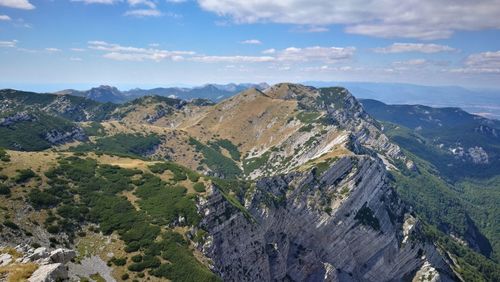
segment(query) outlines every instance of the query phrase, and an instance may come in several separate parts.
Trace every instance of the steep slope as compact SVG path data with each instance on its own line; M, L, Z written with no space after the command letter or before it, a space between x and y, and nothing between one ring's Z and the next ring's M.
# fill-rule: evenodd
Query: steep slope
M237 146L243 157L240 165L248 177L255 178L264 175L276 174L289 172L308 163L321 163L345 154L360 153L364 146L374 149L373 154L380 152L389 167L391 162L404 161L404 156L379 130L375 121L369 117L351 95L343 88L320 89L290 84L278 84L263 92L256 89L251 89L218 104L205 112L201 118L191 119L178 126L202 141L208 143L217 139L227 140Z
M206 216L202 224L210 235L203 246L204 253L213 259L217 271L224 280L261 281L281 280L300 281L382 281L411 279L417 270L426 263L430 263L443 281L447 281L454 275L433 246L414 239L420 231L415 225L415 219L408 214L388 185L382 162L366 157L343 157L321 174L316 169L305 173L296 173L260 179L253 189L245 193L245 205L250 215L246 217L243 213L234 214L234 209L225 201L220 191L214 190L201 209Z
M111 113L111 118L127 123L143 123L168 128L175 128L180 123L190 117L195 116L200 112L206 107L214 104L208 100L200 99L195 99L189 102L184 100L158 96L145 96L121 105Z
M68 142L77 141L85 141L88 137L84 129L78 122L93 120L102 120L114 106L110 104L101 104L82 98L71 96L47 95L11 90L0 90L0 98L1 102L0 109L0 146L13 149L22 150L29 150L33 151L46 149L55 146Z
M469 114L459 108L434 108L418 105L388 105L372 100L362 100L361 102L369 114L381 121L392 123L403 127L401 128L388 124L386 132L397 142L418 156L429 161L434 165L448 178L455 180L466 177L487 177L498 174L500 167L500 122Z
M499 151L498 122L467 113L457 108L433 108L417 105L388 105L372 100L361 100L365 108L384 123L384 132L395 142L405 149L416 155L417 162L421 163L418 174L398 175L399 193L420 213L429 221L439 226L441 230L454 236L486 256L498 261L500 250L498 223L497 219L500 215L496 204L499 200L500 186L497 181L499 168ZM482 151L483 158L479 158L478 151ZM456 148L461 148L460 153Z
M110 110L114 109L116 105L109 103L100 103L80 97L66 95L44 94L42 95L37 93L20 91L9 89L0 90L0 100L3 102L0 106L0 112L12 111L37 110L53 115L68 119L72 121L97 121L105 119Z

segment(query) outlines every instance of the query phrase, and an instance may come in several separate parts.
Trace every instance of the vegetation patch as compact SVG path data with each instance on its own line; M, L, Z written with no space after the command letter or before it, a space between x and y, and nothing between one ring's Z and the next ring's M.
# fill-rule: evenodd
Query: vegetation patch
M49 132L67 132L72 131L76 128L74 123L63 118L49 115L41 112L34 111L26 114L30 116L30 120L21 120L6 126L0 126L0 147L16 150L33 151L39 151L47 149L53 145L46 137ZM7 114L12 116L13 113Z
M0 161L8 162L10 161L10 157L6 151L4 150L6 149L0 148Z
M17 184L22 183L26 182L32 178L36 176L35 172L30 169L25 169L18 171L18 172L14 180Z
M500 281L500 265L475 252L446 235L433 226L425 224L424 227L423 233L425 237L418 239L437 244L437 246L445 250L451 254L460 267L454 268L462 277L466 281Z
M262 169L267 166L271 153L272 152L268 151L264 153L261 156L253 158L249 158L245 159L243 163L243 167L245 175L248 175L257 169Z
M325 159L325 161L318 163L316 165L317 170L316 171L317 175L321 175L330 168L332 164L336 162L339 158L337 157L331 157L333 158L329 158Z
M241 175L241 170L237 165L232 159L225 156L219 151L211 147L200 142L193 138L189 138L189 144L195 146L195 149L203 154L204 158L202 162L206 164L211 170L222 175L227 178L236 178Z
M96 122L92 122L87 125L88 126L83 127L84 130L87 136L104 136L105 134L105 129L100 123Z
M309 124L315 122L321 115L321 113L317 112L302 111L297 114L297 119L299 119L302 123Z
M170 224L181 217L185 218L184 224L195 225L199 222L199 216L192 197L187 195L187 189L181 186L172 186L162 182L160 178L152 175L144 175L142 184L137 189L135 194L142 199L139 202L141 209L154 218L156 223L164 225L166 224Z
M64 232L72 239L77 231L87 222L98 224L101 232L106 235L116 232L124 242L126 252L137 252L128 267L129 271L141 272L149 268L151 275L173 280L183 277L193 277L200 281L214 281L218 278L195 259L189 247L189 242L184 240L180 234L172 232L167 228L162 231L162 227L173 225L197 225L199 218L193 196L187 195L184 187L172 185L151 174L144 174L141 170L127 169L109 165L100 165L94 160L89 158L70 157L59 160L59 166L47 172L49 187L44 189L33 189L29 196L30 204L39 209L47 209L46 229L52 233ZM134 190L141 210L136 210L126 198L120 195L125 191ZM121 267L127 264L127 258L113 258L110 262ZM162 263L162 259L168 258L168 263Z
M120 133L112 136L103 137L96 140L95 143L90 143L82 144L72 149L77 152L85 152L92 151L117 155L124 156L140 157L152 153L156 147L162 142L158 135L154 134L149 134L145 135L139 134L132 134Z
M193 188L196 192L201 193L206 192L205 185L205 184L201 182L198 182L193 185Z
M338 109L342 108L347 94L346 89L342 87L329 87L325 88L320 88L320 95L317 99L317 102L321 105L327 106L331 106L336 109Z
M368 207L366 203L357 211L357 212L354 219L358 221L360 224L371 227L375 230L380 230L380 224L378 218L374 216L374 214L372 210Z
M226 149L229 153L232 159L236 161L240 161L241 155L239 151L237 146L233 144L230 140L224 139L220 139L213 142L210 142L209 145L215 149L220 151L220 147Z

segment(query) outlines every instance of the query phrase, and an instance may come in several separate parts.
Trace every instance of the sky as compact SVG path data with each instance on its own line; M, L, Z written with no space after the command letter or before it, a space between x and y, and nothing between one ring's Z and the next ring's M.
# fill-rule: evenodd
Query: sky
M122 89L137 87L172 86L186 86L210 83L249 82L356 81L383 82L399 82L429 85L454 85L470 87L500 88L500 0L284 0L22 0L0 0L0 89L9 87L36 90L55 90L65 88L83 89L100 84L115 85Z

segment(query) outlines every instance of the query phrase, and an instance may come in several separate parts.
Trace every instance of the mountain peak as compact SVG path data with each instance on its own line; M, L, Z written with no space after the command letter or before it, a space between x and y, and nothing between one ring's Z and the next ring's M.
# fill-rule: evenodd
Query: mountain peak
M270 87L265 90L265 94L271 97L276 99L293 100L300 100L306 97L316 97L320 95L316 88L302 85L301 84L287 83L279 83Z

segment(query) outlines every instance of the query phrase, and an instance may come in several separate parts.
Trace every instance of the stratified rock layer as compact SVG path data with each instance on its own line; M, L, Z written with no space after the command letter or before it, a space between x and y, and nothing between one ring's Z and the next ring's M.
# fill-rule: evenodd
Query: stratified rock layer
M388 184L384 165L379 159L367 156L351 156L340 159L321 175L316 171L264 178L258 181L254 191L247 194L246 207L251 216L247 215L230 204L219 189L214 186L207 201L200 204L200 210L205 216L202 226L211 235L202 247L205 254L213 260L215 270L225 281L269 281L273 280L298 281L395 281L411 279L426 261L441 273L440 278L447 281L450 270L434 247L414 240L403 243L403 223L405 216L405 208Z

